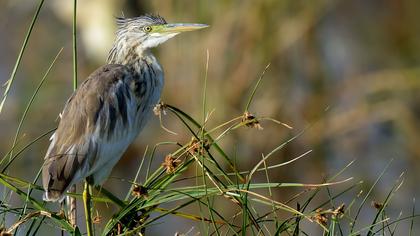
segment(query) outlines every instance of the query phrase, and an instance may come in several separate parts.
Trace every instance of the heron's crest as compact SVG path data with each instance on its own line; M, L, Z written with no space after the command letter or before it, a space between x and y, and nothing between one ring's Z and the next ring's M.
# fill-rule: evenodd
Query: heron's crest
M166 20L162 17L160 15L154 14L148 14L137 17L130 18L122 17L116 17L116 23L119 28L123 27L127 27L129 25L134 24L139 26L150 25L160 25L167 24Z

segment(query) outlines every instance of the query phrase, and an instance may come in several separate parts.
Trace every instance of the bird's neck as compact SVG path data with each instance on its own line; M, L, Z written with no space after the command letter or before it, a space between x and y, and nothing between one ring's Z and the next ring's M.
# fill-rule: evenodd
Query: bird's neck
M107 62L110 64L120 64L125 65L139 74L143 66L148 66L157 67L156 69L162 70L161 69L160 65L155 57L149 49L144 49L139 43L134 40L118 39L118 37L109 53Z

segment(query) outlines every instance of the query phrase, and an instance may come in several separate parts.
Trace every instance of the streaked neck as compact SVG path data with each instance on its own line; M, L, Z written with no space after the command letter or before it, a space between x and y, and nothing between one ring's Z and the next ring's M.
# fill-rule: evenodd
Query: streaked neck
M149 49L143 49L138 41L139 40L135 40L125 37L117 37L116 41L115 41L113 46L108 55L108 59L107 60L108 64L120 64L125 65L133 69L138 72L140 72L142 66L146 64L151 65L155 65L160 67L156 59Z

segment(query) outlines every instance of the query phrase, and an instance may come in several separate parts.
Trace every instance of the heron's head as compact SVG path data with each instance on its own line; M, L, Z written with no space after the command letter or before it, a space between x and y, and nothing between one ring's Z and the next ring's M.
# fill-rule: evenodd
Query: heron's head
M155 47L182 32L197 30L204 28L209 26L204 24L182 23L167 23L163 17L156 15L145 15L140 17L130 18L117 18L117 23L118 27L117 34L117 38L124 38L128 43L133 44L137 46L142 48L143 50Z

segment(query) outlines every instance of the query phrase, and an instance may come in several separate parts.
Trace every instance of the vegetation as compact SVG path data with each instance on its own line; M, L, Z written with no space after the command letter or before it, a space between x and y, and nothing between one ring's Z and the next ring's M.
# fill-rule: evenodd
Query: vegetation
M403 173L393 182L385 182L389 187L387 196L381 200L374 196L374 191L381 182L392 161L386 165L373 183L366 184L353 178L347 178L349 169L355 162L350 162L334 174L328 174L322 183L304 183L273 180L272 174L285 168L294 168L295 162L303 162L305 158L310 158L311 150L306 150L284 162L273 160L278 153L295 142L311 127L304 129L280 142L275 148L263 151L256 164L247 170L242 170L238 167L241 160L238 147L234 145L222 145L223 140L229 136L241 135L241 131L250 132L254 130L264 133L265 127L275 125L287 130L293 127L270 117L258 116L253 113L253 102L258 90L262 85L265 72L270 69L268 65L246 95L247 102L239 114L226 121L210 126L214 111L208 109L207 72L211 65L208 52L202 84L201 97L195 100L201 104L202 112L199 118L186 113L182 109L165 102L157 104L154 111L165 131L173 133L165 124L178 122L182 128L183 136L191 136L189 141L164 141L145 149L143 157L135 175L131 180L117 180L131 183L122 198L103 188L98 188L94 194L92 223L94 224L96 235L123 235L146 234L149 227L160 224L168 217L182 218L197 223L197 228L193 228L188 232L180 232L186 235L196 235L198 231L203 235L314 235L314 232L321 232L326 235L398 235L399 229L414 235L413 228L415 218L419 216L415 210L415 200L411 213L394 217L387 213L394 197L404 181ZM27 115L62 50L51 60L50 65L29 99L12 142L12 146L0 161L0 182L6 189L3 193L1 204L2 234L36 235L45 227L61 230L74 235L82 235L88 221L84 222L80 220L75 228L70 224L64 211L53 204L47 204L37 197L43 190L38 184L40 170L31 182L14 176L12 163L40 140L50 135L54 130L45 130L43 134L27 143L21 143L21 127L25 124ZM44 1L40 0L38 7L28 30L11 76L6 85L0 108L0 116L7 110L2 110L18 71L33 29ZM294 193L287 201L276 200L275 193L280 190ZM160 166L153 167L154 160L161 158L157 155L159 148L168 152ZM103 204L114 210L111 218L104 218L100 209ZM74 85L77 86L77 53L74 49ZM374 217L369 219L361 217L361 211L374 211ZM398 227L401 222L409 222L409 228ZM82 194L70 194L80 200ZM295 169L296 174L305 170ZM16 196L20 197L20 201L13 200ZM75 47L77 37L73 37ZM195 175L189 175L193 169Z

